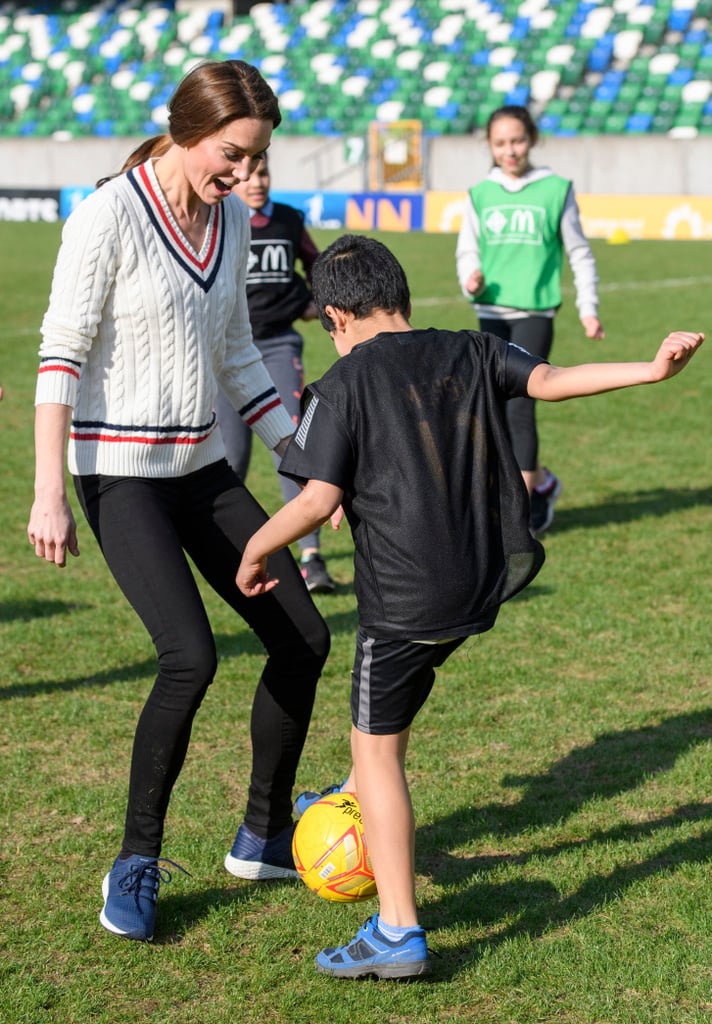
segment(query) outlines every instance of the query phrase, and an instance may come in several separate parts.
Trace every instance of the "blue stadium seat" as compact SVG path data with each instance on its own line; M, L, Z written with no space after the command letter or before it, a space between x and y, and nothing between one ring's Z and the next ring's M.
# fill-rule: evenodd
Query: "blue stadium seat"
M644 133L650 130L653 120L653 113L642 113L638 112L630 115L626 123L626 131L636 133Z
M18 8L14 21L0 17L0 134L21 134L31 122L34 135L49 135L58 130L103 136L164 128L165 104L180 78L196 59L237 57L260 66L284 103L283 133L353 132L355 123L364 128L382 105L401 116L423 116L428 132L466 130L482 125L493 108L502 103L530 104L543 133L610 131L659 132L701 126L710 115L703 83L712 80L711 0L642 0L605 4L592 0L553 0L548 4L510 0L483 0L474 16L464 4L435 0L407 4L402 0L324 0L315 4L259 3L247 15L227 19L218 9L182 15L169 0L140 4L133 0L107 0L93 7L70 1ZM429 80L423 70L442 63L442 77Z

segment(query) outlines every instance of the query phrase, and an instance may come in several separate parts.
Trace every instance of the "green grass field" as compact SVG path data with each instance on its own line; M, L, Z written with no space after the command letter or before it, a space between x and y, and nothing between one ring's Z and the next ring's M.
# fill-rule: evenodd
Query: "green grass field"
M546 539L547 563L532 587L503 610L495 630L465 645L448 663L414 728L409 770L417 819L417 877L422 916L435 957L431 979L412 983L339 982L315 974L312 958L319 948L349 939L374 906L326 904L299 883L241 883L221 866L243 812L249 768L248 716L262 654L254 637L207 592L220 652L220 669L196 722L191 750L171 804L164 853L190 870L161 889L155 942L143 945L112 938L98 925L101 880L120 843L133 725L154 677L151 643L112 582L85 523L80 522L81 557L61 572L36 560L24 534L33 483L32 402L41 322L59 237L58 226L0 224L0 231L0 426L2 441L0 520L1 785L0 904L0 1020L13 1024L387 1024L476 1021L482 1024L701 1024L712 1019L711 741L712 737L710 626L712 338L684 375L662 385L541 408L542 457L565 482L554 526ZM569 277L554 348L555 362L649 358L669 329L711 330L709 243L636 242L622 247L596 243L606 341L587 343L577 322ZM348 689L355 621L349 536L324 530L324 547L338 592L318 599L334 637L299 775L299 788L318 788L341 777L348 764ZM474 326L475 320L458 293L454 273L454 237L413 234L386 238L405 264L414 295L414 326ZM278 507L278 484L266 451L256 451L249 484L271 511ZM317 377L333 359L330 340L317 324L305 329L307 376ZM315 232L322 246L335 233Z

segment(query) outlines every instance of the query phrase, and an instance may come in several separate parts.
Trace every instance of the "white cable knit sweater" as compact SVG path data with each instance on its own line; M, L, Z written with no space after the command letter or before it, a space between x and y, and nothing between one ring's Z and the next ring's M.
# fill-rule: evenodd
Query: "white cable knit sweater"
M110 181L82 202L65 222L48 309L43 321L36 403L59 403L73 407L68 458L71 473L159 477L184 476L221 458L225 451L213 408L218 381L242 416L270 449L295 429L252 341L245 291L245 277L251 244L248 209L233 195L212 208L203 248L197 254L179 230L163 196L150 161Z

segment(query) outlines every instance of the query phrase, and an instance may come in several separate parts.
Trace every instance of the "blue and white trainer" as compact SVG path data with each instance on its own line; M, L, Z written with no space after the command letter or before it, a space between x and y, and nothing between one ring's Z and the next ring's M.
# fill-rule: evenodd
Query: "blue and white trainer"
M397 942L390 941L378 929L378 913L365 922L353 940L343 947L323 949L316 957L316 971L340 978L358 978L372 975L384 979L398 979L428 974L431 968L424 929L417 926L410 930Z
M294 814L296 818L300 818L309 806L316 802L323 797L334 793L341 792L343 788L343 783L339 784L332 784L319 792L307 791L298 795L294 802L293 807Z
M171 881L171 873L159 864L158 858L137 855L124 859L117 858L112 867L103 880L102 891L104 906L99 915L101 925L111 933L127 938L142 941L149 941L153 938L155 921L157 897L160 883ZM187 874L183 868L171 861L165 861Z
M256 835L243 823L239 828L231 850L225 857L224 865L229 872L237 877L254 880L260 880L299 877L295 867L291 848L294 825L289 826L273 837L266 839Z

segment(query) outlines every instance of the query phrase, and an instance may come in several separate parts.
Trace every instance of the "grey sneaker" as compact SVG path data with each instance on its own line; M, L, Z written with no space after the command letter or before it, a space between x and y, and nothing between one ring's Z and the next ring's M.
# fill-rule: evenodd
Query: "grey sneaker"
M547 476L546 483L532 492L531 497L530 520L530 528L533 535L537 536L549 529L554 517L554 506L562 491L562 483L560 479L548 470L546 470Z
M334 591L335 587L335 583L327 571L325 562L322 556L317 553L308 556L301 561L301 573L306 583L307 589L313 593L330 593Z

